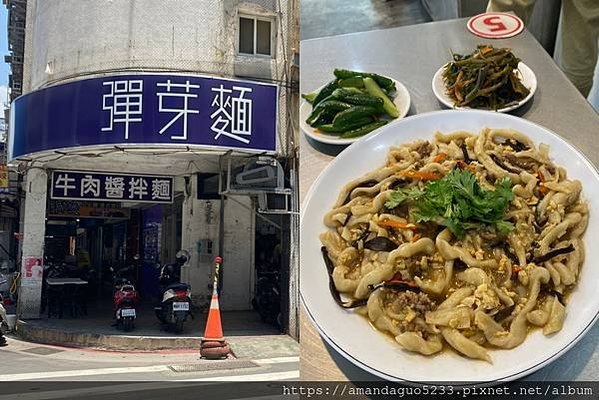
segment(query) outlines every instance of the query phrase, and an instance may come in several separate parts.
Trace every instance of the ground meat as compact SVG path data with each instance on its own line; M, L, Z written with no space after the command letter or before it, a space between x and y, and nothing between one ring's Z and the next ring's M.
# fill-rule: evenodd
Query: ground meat
M491 159L502 169L512 173L518 174L520 172L512 168L507 165L495 154L490 154Z
M398 328L402 332L410 331L423 332L427 331L427 326L425 322L425 312L430 310L436 305L430 299L427 294L422 293L418 293L408 290L399 293L395 291L388 291L385 295L385 301L388 314L393 320L393 322Z
M486 249L491 249L501 244L503 239L499 237L497 231L491 228L486 228L479 231L479 235L483 240L482 247Z
M504 154L505 159L511 164L526 170L530 172L538 170L538 162L532 158L528 157L517 157L513 154Z
M427 311L430 311L434 305L434 303L429 297L426 293L417 293L410 291L406 291L399 294L396 298L393 304L393 308L395 312L400 312L404 309L408 307L412 308L414 311L419 312L423 314Z
M422 158L426 158L430 155L431 151L430 143L428 141L424 141L415 148L415 150Z

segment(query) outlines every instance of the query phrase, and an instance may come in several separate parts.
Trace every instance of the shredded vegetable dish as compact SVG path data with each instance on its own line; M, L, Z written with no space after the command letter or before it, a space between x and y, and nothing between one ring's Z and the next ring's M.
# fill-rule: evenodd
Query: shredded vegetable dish
M332 209L324 216L324 223L329 229L320 236L324 261L329 273L331 294L339 306L365 316L376 329L393 336L398 344L406 350L426 355L438 354L447 346L467 357L491 362L490 348L510 349L522 344L531 328L540 327L546 336L560 331L565 320L567 295L575 285L584 259L583 234L588 223L589 208L581 196L581 181L569 179L565 170L551 161L548 146L541 144L537 147L524 133L503 129L485 129L477 134L461 131L448 134L436 133L433 141L419 141L390 148L385 165L345 185Z
M454 100L455 106L482 109L498 110L515 104L527 97L530 92L522 83L519 76L518 67L520 60L507 48L501 48L497 49L489 45L481 45L472 53L467 55L453 54L453 61L444 66L443 77L447 94Z

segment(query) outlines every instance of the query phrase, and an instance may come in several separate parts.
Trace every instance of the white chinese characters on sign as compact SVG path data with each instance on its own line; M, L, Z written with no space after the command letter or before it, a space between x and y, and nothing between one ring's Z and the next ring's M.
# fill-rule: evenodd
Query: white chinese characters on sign
M142 200L148 193L148 184L146 180L142 177L131 177L129 183L129 199L137 199Z
M59 174L54 183L54 186L56 189L63 190L63 196L67 198L69 190L77 189L76 188L75 184L74 186L75 178L70 178L67 172L63 174Z
M243 143L249 144L252 131L252 99L245 97L246 93L251 93L253 89L239 86L233 86L232 89L227 89L221 84L219 87L210 89L217 93L214 97L211 106L216 109L210 116L212 121L211 130L216 134L213 140L218 140L223 135Z
M160 176L132 175L124 175L77 171L54 171L52 175L52 199L90 200L97 201L127 201L161 203L172 203L174 192L172 177Z
M165 88L165 92L157 92L159 112L172 113L176 113L166 125L160 129L159 134L164 134L177 121L182 118L182 130L177 134L171 135L171 139L176 140L188 140L188 114L199 114L199 110L189 109L189 100L199 97L197 93L190 93L191 89L200 89L199 85L190 84L189 79L184 83L172 83L169 78L166 83L157 83L158 88ZM167 99L175 100L176 98L181 99L177 107L170 107L165 105Z
M143 109L142 103L143 85L143 80L121 80L119 81L113 81L103 82L103 86L110 86L110 92L103 95L102 110L110 112L110 119L109 126L101 128L102 131L113 131L114 124L119 123L124 123L124 139L128 141L129 135L129 127L130 123L141 122Z
M85 175L81 180L80 191L82 198L89 193L96 198L100 196L100 179L95 178L91 175Z
M167 201L171 199L171 194L170 190L171 190L170 180L160 179L155 179L152 183L152 200L165 200Z
M107 176L105 182L105 193L107 198L114 199L121 199L124 197L125 187L125 181L123 177L117 177Z

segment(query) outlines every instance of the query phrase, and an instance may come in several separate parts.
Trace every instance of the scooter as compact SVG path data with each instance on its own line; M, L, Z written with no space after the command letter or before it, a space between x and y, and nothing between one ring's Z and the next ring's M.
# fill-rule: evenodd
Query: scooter
M280 308L281 298L279 278L279 273L275 271L270 272L258 272L258 278L256 284L256 293L254 298L252 301L253 308L259 313L262 321L275 324L280 327L282 322L281 307Z
M139 301L139 296L135 287L130 280L117 273L115 278L115 282L113 300L116 323L117 328L127 332L133 330L135 326L135 321L137 316L136 307Z
M0 347L5 346L7 342L3 335L3 326L2 326L5 322L8 327L8 320L5 308L4 307L4 299L1 291L0 294ZM0 285L8 283L7 282L7 280L0 280Z
M193 317L191 310L191 289L190 285L183 283L175 283L165 287L160 306L154 308L157 317L163 325L165 325L167 331L171 331L177 333L181 333L188 316Z

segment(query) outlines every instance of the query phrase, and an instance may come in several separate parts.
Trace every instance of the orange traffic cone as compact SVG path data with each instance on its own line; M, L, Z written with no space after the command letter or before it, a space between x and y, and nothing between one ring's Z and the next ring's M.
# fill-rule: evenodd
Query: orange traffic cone
M204 340L220 341L224 341L224 337L223 333L219 305L218 294L215 288L212 296L207 322L204 335Z
M216 268L214 280L213 291L209 312L204 335L201 341L200 355L203 357L211 359L226 358L230 352L230 349L224 338L220 313L217 288L218 286L218 277L222 261L222 257L216 257Z

